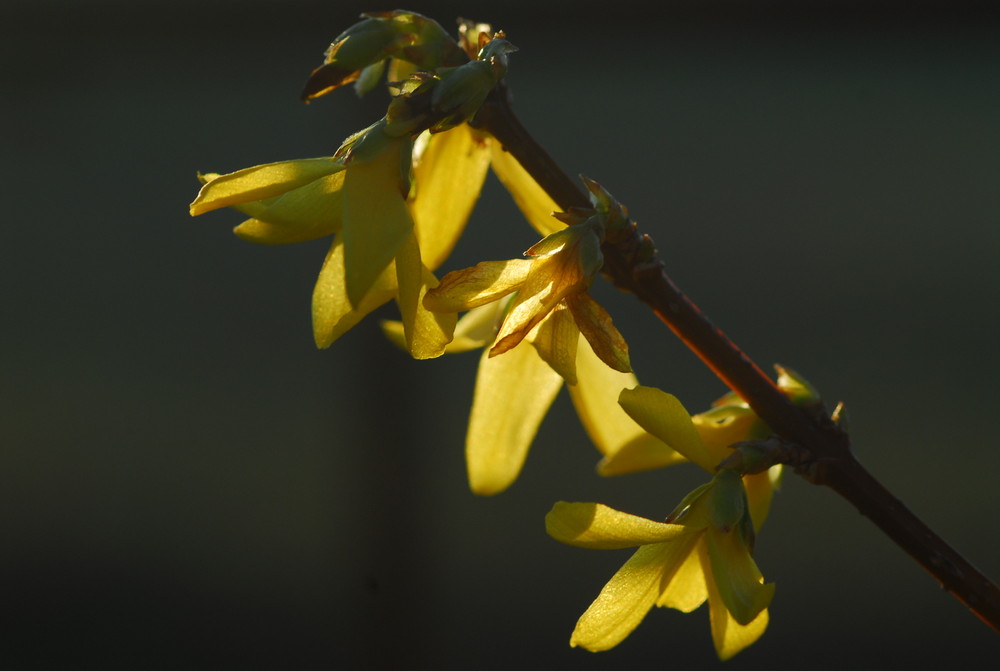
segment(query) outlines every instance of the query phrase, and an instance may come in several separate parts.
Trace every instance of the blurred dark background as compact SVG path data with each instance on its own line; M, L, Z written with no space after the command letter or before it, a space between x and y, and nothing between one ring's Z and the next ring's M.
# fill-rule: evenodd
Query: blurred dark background
M683 467L607 481L593 474L596 457L564 393L544 423L520 481L500 497L476 499L464 483L463 439L477 355L414 363L384 341L371 318L324 352L311 344L310 295L327 243L264 249L234 239L235 212L188 218L198 171L229 171L263 162L330 154L346 136L382 115L384 93L359 102L348 90L305 106L298 90L332 38L377 3L328 1L7 2L0 11L3 233L0 268L6 317L0 344L0 667L13 669L416 668L633 668L645 662L678 669L716 668L706 615L657 610L616 650L596 655L567 647L572 624L629 554L563 548L545 535L542 518L555 500L594 500L660 518L703 476ZM578 2L563 8L537 2L412 4L449 28L456 15L494 22L518 47L509 76L520 115L566 169L598 178L658 242L674 279L761 365L779 362L804 373L830 401L847 400L857 452L877 476L987 574L1000 578L996 380L1000 186L1000 28L982 3L704 2ZM726 668L966 668L997 651L997 638L842 499L790 477L758 542L757 561L778 590L768 634ZM677 394L694 412L725 390L636 300L603 285L597 290L630 342L639 379ZM501 189L491 181L449 269L517 254L535 239Z

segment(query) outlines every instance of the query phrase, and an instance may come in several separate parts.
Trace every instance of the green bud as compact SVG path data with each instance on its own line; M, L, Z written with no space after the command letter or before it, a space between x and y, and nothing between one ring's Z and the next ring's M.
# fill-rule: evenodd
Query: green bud
M433 91L432 106L439 119L431 128L432 133L442 131L458 125L472 117L477 111L496 83L490 65L482 61L474 61L444 73L441 77L441 84Z
M386 63L388 59L384 59L362 69L358 78L354 83L355 91L358 97L362 97L376 87L385 71Z
M363 14L364 20L349 28L336 38L326 52L323 65L312 72L302 93L302 99L307 101L325 94L343 85L358 80L363 70L389 57L406 60L431 73L441 67L454 67L466 62L468 58L462 48L434 21L415 13L397 10L393 12Z
M609 231L622 228L629 224L628 210L622 205L605 189L597 182L583 175L579 175L590 193L590 199L596 212L602 215L606 227Z
M780 365L775 364L774 367L778 374L777 384L790 400L797 405L806 405L816 403L820 401L820 395L812 385L804 378L795 372Z

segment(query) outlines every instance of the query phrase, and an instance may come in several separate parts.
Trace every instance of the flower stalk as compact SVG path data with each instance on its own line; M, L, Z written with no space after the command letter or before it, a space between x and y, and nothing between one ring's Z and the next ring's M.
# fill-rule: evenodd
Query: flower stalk
M948 591L994 630L1000 632L1000 589L924 523L872 475L855 457L848 435L819 404L795 406L774 382L741 350L679 289L667 274L648 236L640 235L634 223L607 236L601 248L604 258L603 271L617 287L632 293L655 313L728 387L741 396L782 439L803 447L809 455L804 461L799 450L790 464L811 482L829 487L846 499L932 575ZM567 175L524 127L513 112L505 82L499 82L470 123L493 135L563 210L588 207L590 201L574 179Z

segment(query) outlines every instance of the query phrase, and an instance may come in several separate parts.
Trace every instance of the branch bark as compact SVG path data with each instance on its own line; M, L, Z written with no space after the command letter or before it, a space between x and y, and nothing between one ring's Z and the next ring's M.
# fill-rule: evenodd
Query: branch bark
M996 631L1000 632L1000 589L928 527L861 465L854 455L848 435L835 424L821 407L800 407L791 403L773 381L719 329L671 280L658 258L648 259L649 237L640 235L634 225L629 230L604 243L605 273L617 286L636 295L731 389L740 395L777 435L804 447L812 457L808 463L795 469L812 482L828 486L858 509L931 574L950 593ZM472 124L490 133L510 152L561 208L590 207L590 200L577 181L567 175L516 118L504 83L494 89Z

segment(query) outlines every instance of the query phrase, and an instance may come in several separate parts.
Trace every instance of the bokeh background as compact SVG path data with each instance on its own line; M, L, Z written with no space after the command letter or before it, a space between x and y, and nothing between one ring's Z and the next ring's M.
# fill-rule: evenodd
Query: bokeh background
M595 501L660 518L703 477L691 466L609 480L593 474L597 458L563 393L546 419L519 482L499 497L470 495L464 479L463 441L477 354L416 363L384 341L371 318L325 352L313 348L309 319L310 291L326 242L264 249L234 239L235 212L188 218L198 171L228 171L262 162L330 154L346 136L382 115L384 94L359 101L347 90L307 106L297 102L300 87L332 38L367 10L391 8L363 2L230 0L7 2L0 9L0 54L3 328L0 334L0 666L11 669L422 668L716 668L706 615L657 610L617 650L596 655L567 647L573 623L628 554L561 547L544 534L542 517L556 499ZM1000 27L981 4L954 2L674 2L456 3L427 0L410 6L448 25L457 15L494 22L517 46L509 76L520 116L570 172L595 176L621 200L658 243L673 278L762 366L778 362L803 372L830 401L847 400L857 452L878 477L985 572L1000 578L996 380L1000 242ZM853 509L833 494L791 477L758 541L757 561L778 590L768 634L726 668L965 668L997 650L997 638ZM630 343L639 379L677 394L691 410L701 409L725 390L633 297L597 288ZM517 254L535 240L500 187L490 181L464 240L444 270Z

